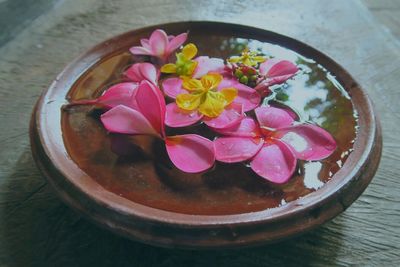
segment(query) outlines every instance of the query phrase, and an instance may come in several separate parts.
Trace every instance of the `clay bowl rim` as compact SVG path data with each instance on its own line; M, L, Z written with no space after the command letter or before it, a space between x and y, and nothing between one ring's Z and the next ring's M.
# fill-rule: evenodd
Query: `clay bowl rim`
M32 124L31 131L36 131L37 137L45 155L40 154L33 144L33 152L36 161L40 161L42 155L53 164L50 168L41 164L40 168L51 182L54 171L61 175L75 188L97 204L124 216L130 216L150 222L172 225L178 225L190 228L225 225L247 225L285 220L324 205L330 201L336 201L347 184L363 175L362 171L370 160L371 153L376 141L380 141L379 124L374 113L371 101L365 93L347 71L329 57L308 45L289 37L263 29L237 24L207 21L192 21L188 22L177 22L156 25L129 31L106 40L91 48L79 56L64 68L48 89L44 91L37 104ZM279 207L256 212L228 215L191 215L162 210L138 204L105 190L80 169L69 157L63 142L61 124L61 105L66 103L65 99L71 87L82 74L95 65L105 56L127 48L132 45L133 37L149 32L157 28L162 28L173 34L181 29L197 29L201 27L224 29L231 31L238 31L243 38L253 38L261 41L265 40L289 48L302 55L316 60L336 77L351 97L352 102L359 115L357 137L353 147L354 151L349 156L340 170L321 188L301 198ZM364 191L365 187L354 191L356 198ZM57 191L66 203L68 196ZM351 203L341 203L344 210ZM65 101L59 100L61 94Z

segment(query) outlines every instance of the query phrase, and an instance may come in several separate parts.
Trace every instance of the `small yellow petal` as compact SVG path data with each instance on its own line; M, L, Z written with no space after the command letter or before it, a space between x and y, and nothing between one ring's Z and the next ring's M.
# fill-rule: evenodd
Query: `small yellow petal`
M225 106L229 105L237 96L238 94L238 90L234 88L224 88L219 92L224 96L225 100Z
M169 63L170 64L166 64L162 66L160 71L164 73L176 73L176 70L177 68L175 64Z
M204 89L200 80L188 78L184 76L180 78L183 80L182 87L187 90L190 91L204 91Z
M235 56L230 58L229 57L228 62L233 63L238 63L241 59L241 57L237 56Z
M267 60L266 59L266 58L262 56L255 56L254 55L253 60L259 63L261 63Z
M224 95L219 92L217 92L209 91L207 94L204 102L199 105L198 111L204 115L208 117L214 118L219 116L223 111L225 106L225 99Z
M200 106L201 100L203 94L179 94L176 99L176 103L178 106L180 108L184 110L194 110Z
M195 55L196 55L198 51L196 46L194 44L190 43L186 45L185 45L182 50L182 53L187 60L193 59Z
M253 66L254 65L253 61L252 63L250 59L246 57L243 61L243 64L247 66Z
M204 88L208 90L217 88L223 78L221 74L215 73L210 73L201 77L201 82Z
M198 62L196 61L190 61L192 62L188 63L188 68L187 75L190 75L191 76L196 68L198 64Z

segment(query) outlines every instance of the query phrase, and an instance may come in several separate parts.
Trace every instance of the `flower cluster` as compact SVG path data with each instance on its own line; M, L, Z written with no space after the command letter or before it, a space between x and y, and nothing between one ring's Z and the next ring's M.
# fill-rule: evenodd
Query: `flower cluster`
M319 160L329 156L336 148L336 142L328 132L313 124L301 124L296 121L296 114L291 110L262 104L262 99L271 85L283 83L295 75L298 70L297 66L289 61L266 57L254 51L244 50L241 55L234 56L226 60L204 56L197 56L198 50L195 44L191 43L182 46L189 36L186 32L176 36L169 36L162 30L158 29L151 34L150 39L141 39L141 46L131 47L130 52L134 55L147 56L158 59L150 62L161 62L161 66L147 62L135 63L125 71L124 76L128 81L111 86L98 99L81 101L74 104L94 104L106 110L101 116L102 125L110 132L132 135L151 135L164 141L169 158L173 164L182 171L190 173L202 172L212 167L216 161L228 163L246 162L260 176L274 183L283 183L289 180L295 171L298 159L305 160ZM168 136L166 128L190 126L202 122L215 133L215 139L211 140L197 134L189 134Z

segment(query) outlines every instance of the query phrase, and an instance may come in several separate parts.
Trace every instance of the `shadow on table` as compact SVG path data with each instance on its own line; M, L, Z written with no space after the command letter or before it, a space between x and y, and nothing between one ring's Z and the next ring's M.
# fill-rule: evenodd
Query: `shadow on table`
M3 185L14 194L5 194L5 198L0 203L0 265L11 266L181 266L295 266L322 265L334 265L337 254L337 249L342 241L341 228L345 226L340 222L332 222L300 237L276 244L237 250L195 251L159 248L145 245L122 238L95 226L82 218L60 202L49 186L44 180L35 166L28 146L18 160L13 173L4 179Z

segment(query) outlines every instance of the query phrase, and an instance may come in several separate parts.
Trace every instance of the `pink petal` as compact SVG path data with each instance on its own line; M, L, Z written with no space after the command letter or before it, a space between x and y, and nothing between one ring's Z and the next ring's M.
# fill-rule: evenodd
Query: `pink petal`
M165 123L167 126L174 127L179 127L188 126L193 124L199 121L203 116L198 112L196 110L191 112L185 111L181 109L174 103L171 103L166 106L166 110Z
M299 116L294 110L287 106L281 106L283 107L279 107L288 113L294 120L298 120L299 118Z
M163 30L157 29L151 35L149 40L149 44L151 48L151 50L154 56L158 56L163 57L167 51L168 40L168 36L166 34Z
M300 125L294 126L279 130L277 134L283 142L290 146L298 159L307 160L320 160L329 156L334 152L337 146L336 142L333 138L330 133L318 126L309 124Z
M140 112L141 112L150 123L156 131L162 135L164 135L164 124L166 108L165 100L160 90L156 86L145 80L144 80L138 86L135 98Z
M258 121L261 127L265 127L271 129L277 129L286 127L291 126L294 120L291 114L292 113L287 112L286 110L274 107L268 106L262 106L255 109L255 113Z
M279 62L281 60L274 58L267 60L261 64L260 63L259 71L260 75L264 76L268 75L268 73L273 66Z
M264 80L260 82L254 87L254 90L258 91L259 93L262 97L266 97L270 95L272 92L270 88L269 87L269 82L268 80Z
M168 96L174 99L176 98L176 96L183 93L187 93L187 91L186 90L182 88L182 80L179 78L168 78L163 81L162 86L164 93Z
M160 74L160 73L153 64L149 63L142 63L141 66L140 71L143 76L146 79L156 85L157 83L158 78Z
M238 91L238 95L234 100L235 103L238 103L243 105L243 109L245 113L246 112L252 110L258 106L261 100L259 93L255 90L245 85L238 82L238 81L234 79L230 79L224 78L226 79L223 79L218 88L220 90L224 88L232 87L237 89Z
M149 42L149 40L144 38L140 40L140 42L143 48L144 47L146 49L151 50Z
M223 72L225 67L223 59L219 58L211 58L207 56L200 56L195 59L198 63L198 64L192 76L197 79L198 79L207 74L210 72L216 72L218 73Z
M188 35L187 33L183 33L178 35L177 36L172 38L168 37L169 43L167 47L167 53L170 54L174 52L174 50L175 50L181 46L186 40Z
M260 70L260 74L267 77L267 81L268 85L278 84L284 82L288 79L295 75L298 70L297 66L291 62L287 60L269 59L260 65L259 72Z
M172 136L166 137L166 146L167 152L171 160L176 167L185 172L192 173L196 173L201 172L208 169L212 167L215 161L215 154L214 149L213 142L201 136L193 134L185 134L187 135Z
M279 84L283 83L295 75L296 74L290 74L288 75L278 76L270 78L267 79L268 86L273 86L271 85Z
M260 150L263 145L263 139L259 138L234 137L220 137L215 140L214 143L216 158L219 161L228 163L241 162L247 160L251 158Z
M102 96L97 99L96 103L102 105L107 109L110 109L118 105L124 105L136 109L137 107L136 102L132 98L132 96L135 92L138 86L137 83L129 82L122 83L116 84L112 86L104 92Z
M204 117L203 120L208 126L213 128L214 129L220 129L229 128L238 125L243 118L244 117L243 108L241 104L231 103L230 105L225 108L225 109L218 117L214 118Z
M272 66L271 66L267 72L267 75L270 77L275 77L287 75L291 75L295 74L298 70L297 66L291 62L287 60L282 60L277 62Z
M232 64L228 63L230 64L224 66L223 71L222 69L219 73L226 79L236 79L235 75L234 77L233 74L233 69Z
M105 113L101 115L101 120L104 126L108 131L113 133L132 134L157 134L155 130L147 119L138 111L122 105L118 105Z
M132 47L128 50L134 55L152 55L152 52L150 50L140 46L135 46L133 47Z
M241 137L257 137L261 136L259 127L257 124L253 119L249 117L246 117L242 119L238 125L235 125L231 127L222 129L215 129L215 131L223 135Z
M139 68L140 70L140 64L142 63L138 63L131 66L125 71L124 75L131 80L135 82L139 82L143 80L143 78L141 74Z
M136 63L126 70L124 74L131 80L135 82L140 82L143 80L147 80L156 85L160 73L159 72L155 67L154 65L150 63L145 62L143 63Z
M293 174L296 168L296 160L295 156L291 150L283 143L277 140L272 143L265 143L264 145L251 162L250 165L253 170L260 176L272 182L277 183L284 183L288 181Z

